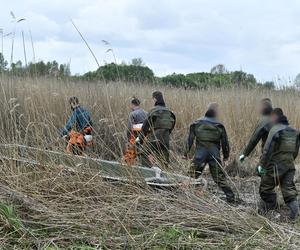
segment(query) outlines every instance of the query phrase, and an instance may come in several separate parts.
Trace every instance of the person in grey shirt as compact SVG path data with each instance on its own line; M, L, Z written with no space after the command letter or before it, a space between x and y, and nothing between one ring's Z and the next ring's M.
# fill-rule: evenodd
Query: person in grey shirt
M129 115L128 121L127 136L127 142L125 148L124 155L124 159L127 164L131 166L135 164L136 164L137 157L138 159L139 157L141 163L145 162L146 160L144 158L143 153L142 155L140 149L136 144L136 140L141 132L143 123L147 116L147 112L146 112L141 108L140 107L140 101L138 98L134 97L131 100L130 105L131 111Z
M127 134L128 142L131 138L132 132L135 126L142 126L143 123L147 117L147 112L143 110L140 106L140 101L138 98L134 97L131 100L130 107L132 111L130 112L128 120L128 129Z

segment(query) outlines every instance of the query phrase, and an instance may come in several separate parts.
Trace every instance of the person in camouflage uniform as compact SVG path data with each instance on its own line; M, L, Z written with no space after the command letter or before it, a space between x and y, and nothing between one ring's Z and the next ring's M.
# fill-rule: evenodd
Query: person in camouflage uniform
M300 142L299 139L299 132L290 126L286 116L285 116L280 108L277 108L272 111L271 118L273 126L274 125L270 131L264 147L262 156L260 160L260 164L258 173L261 175L261 181L259 193L265 204L264 210L266 211L274 209L277 207L277 197L275 191L274 192L275 187L279 185L285 202L290 210L290 219L295 220L299 213L299 206L297 200L297 192L294 181L295 169L294 161L298 154Z
M242 162L246 159L245 158L249 156L260 140L262 141L261 147L261 151L262 151L267 138L269 132L271 128L270 113L271 115L272 108L272 104L270 99L269 98L265 98L260 101L259 110L259 112L261 116L250 139L248 143L240 157L240 161Z
M220 153L221 147L223 152L224 160L227 160L229 157L230 150L226 130L224 125L217 120L218 110L218 105L215 103L210 105L204 117L198 120L191 124L187 144L187 149L185 154L185 158L186 158L193 145L196 139L196 150L194 158L191 166L190 173L191 177L196 178L200 177L207 163L209 166L210 172L216 184L222 189L226 196L228 202L235 202L235 196L232 190L228 184L226 178L222 164Z
M176 115L167 108L164 100L163 95L160 91L155 91L152 96L154 103L154 107L148 114L146 119L143 124L142 129L141 135L139 139L141 143L145 142L143 145L142 149L147 157L147 161L142 162L144 166L150 167L153 165L154 161L158 162L160 166L164 166L167 167L169 162L170 135L174 129L176 121Z

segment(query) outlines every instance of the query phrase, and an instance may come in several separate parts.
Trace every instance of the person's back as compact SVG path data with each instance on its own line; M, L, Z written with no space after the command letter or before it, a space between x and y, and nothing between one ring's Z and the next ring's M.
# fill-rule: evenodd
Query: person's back
M75 127L78 132L81 132L86 128L90 126L92 126L91 114L90 113L86 108L79 106L73 111L73 115L75 116Z
M83 133L85 128L90 127L92 127L92 121L90 112L85 108L80 105L77 97L71 97L69 101L71 107L72 113L62 131L63 135L67 135L72 129L77 131L75 132Z
M221 147L222 149L224 160L228 159L230 151L226 130L224 126L217 120L218 110L218 105L215 103L211 103L204 117L198 120L191 125L187 142L187 148L185 154L185 158L188 158L188 154L193 146L195 139L196 141L196 151L194 157L193 162L190 169L190 176L194 178L199 178L202 174L205 168L206 164L208 164L212 176L217 185L222 189L226 196L228 202L235 202L235 196L227 182L225 174L223 170L221 156L220 151Z
M190 127L190 131L188 139L187 152L189 152L193 144L194 140L196 140L196 152L194 162L195 167L200 175L205 167L205 163L210 163L214 165L217 161L221 163L221 157L220 153L221 147L225 161L229 156L230 150L226 131L224 126L214 118L205 117L193 123ZM209 110L207 113L212 111Z
M135 141L136 139L140 134L142 130L142 126L144 122L147 117L147 112L142 109L143 108L138 107L136 108L130 112L128 120L128 124L127 137L128 141L132 144L135 144Z
M147 116L147 112L144 111L140 106L140 101L138 98L134 97L131 100L130 105L131 113L130 111L128 119L127 136L127 142L125 146L124 157L125 162L129 165L133 165L136 164L137 156L140 155L140 158L142 162L143 160L141 156L138 151L139 151L135 144L136 139L140 135L142 128L142 126Z
M145 121L143 122L141 137L140 137L142 144L145 139L147 144L143 146L144 155L147 156L148 160L144 162L144 165L149 167L152 166L155 161L158 161L160 165L168 166L169 160L170 136L175 126L176 121L176 117L174 113L170 111L170 109L166 107L162 93L156 90L152 95L154 103L154 108L150 110Z
M271 161L277 162L287 164L294 164L294 161L297 155L299 140L299 131L289 126L279 133L279 140L278 147L274 152L271 158Z
M128 132L127 130L128 140L130 136L134 125L143 124L147 117L147 112L140 107L141 102L140 101L137 97L133 97L131 100L130 105L131 112L129 113L128 122Z
M209 108L204 117L194 122L190 127L190 131L187 144L187 151L189 152L193 144L194 140L196 140L196 159L201 159L200 161L202 162L206 160L206 158L211 158L213 157L219 160L220 158L220 151L222 147L222 152L225 160L229 157L230 149L227 135L226 130L223 124L217 120L218 107L216 103L211 106L213 107ZM199 162L199 160L196 161Z
M142 124L145 120L147 116L147 112L141 108L140 107L136 109L134 109L134 110L130 112L129 117L133 125L140 124Z
M216 146L220 148L221 141L223 130L223 125L214 119L213 119L205 117L193 123L196 139L196 147L203 147L210 148Z
M169 148L170 135L174 127L175 123L175 116L167 107L158 105L152 109L149 113L148 119L150 120L150 129L149 138L148 136L149 141L158 141L164 145L168 148Z
M261 211L266 212L275 209L277 206L277 196L275 190L274 192L275 187L279 185L281 189L283 198L285 202L290 209L290 213L289 217L293 220L296 219L299 213L299 206L297 200L297 195L298 193L294 182L295 170L294 161L298 154L300 143L299 132L290 126L287 118L283 113L282 109L277 108L272 111L272 115L271 117L273 126L269 133L267 140L264 147L262 156L260 160L260 165L257 169L258 174L261 176L261 180L259 192L261 197L264 202L264 206Z
M64 128L62 129L61 134L64 138L70 138L67 147L67 152L71 152L74 154L82 154L86 146L92 144L92 123L91 116L90 112L86 109L80 106L79 101L77 97L71 97L69 100L70 108L71 106L72 113L67 122Z
M294 164L294 160L297 155L299 140L299 133L297 130L286 124L277 124L272 127L269 134L269 138L267 141L263 152L262 161L269 165L274 164L280 165L281 164L288 165L290 166Z

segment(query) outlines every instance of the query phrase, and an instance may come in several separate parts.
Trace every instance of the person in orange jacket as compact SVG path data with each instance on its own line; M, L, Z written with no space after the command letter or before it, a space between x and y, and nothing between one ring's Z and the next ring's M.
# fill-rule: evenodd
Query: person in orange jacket
M83 151L84 151L86 146L92 143L92 123L91 116L90 112L86 109L80 106L79 100L76 96L69 98L69 102L72 112L72 113L63 129L61 133L64 138L69 138L67 147L65 151L72 153L76 155L82 155Z

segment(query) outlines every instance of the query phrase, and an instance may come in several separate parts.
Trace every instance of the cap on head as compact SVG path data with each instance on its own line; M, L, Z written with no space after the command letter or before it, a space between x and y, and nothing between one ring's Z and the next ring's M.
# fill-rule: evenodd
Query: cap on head
M71 97L69 100L69 104L78 105L79 103L79 99L75 96Z
M139 106L140 104L140 100L134 96L133 96L131 100L131 104L135 106Z

